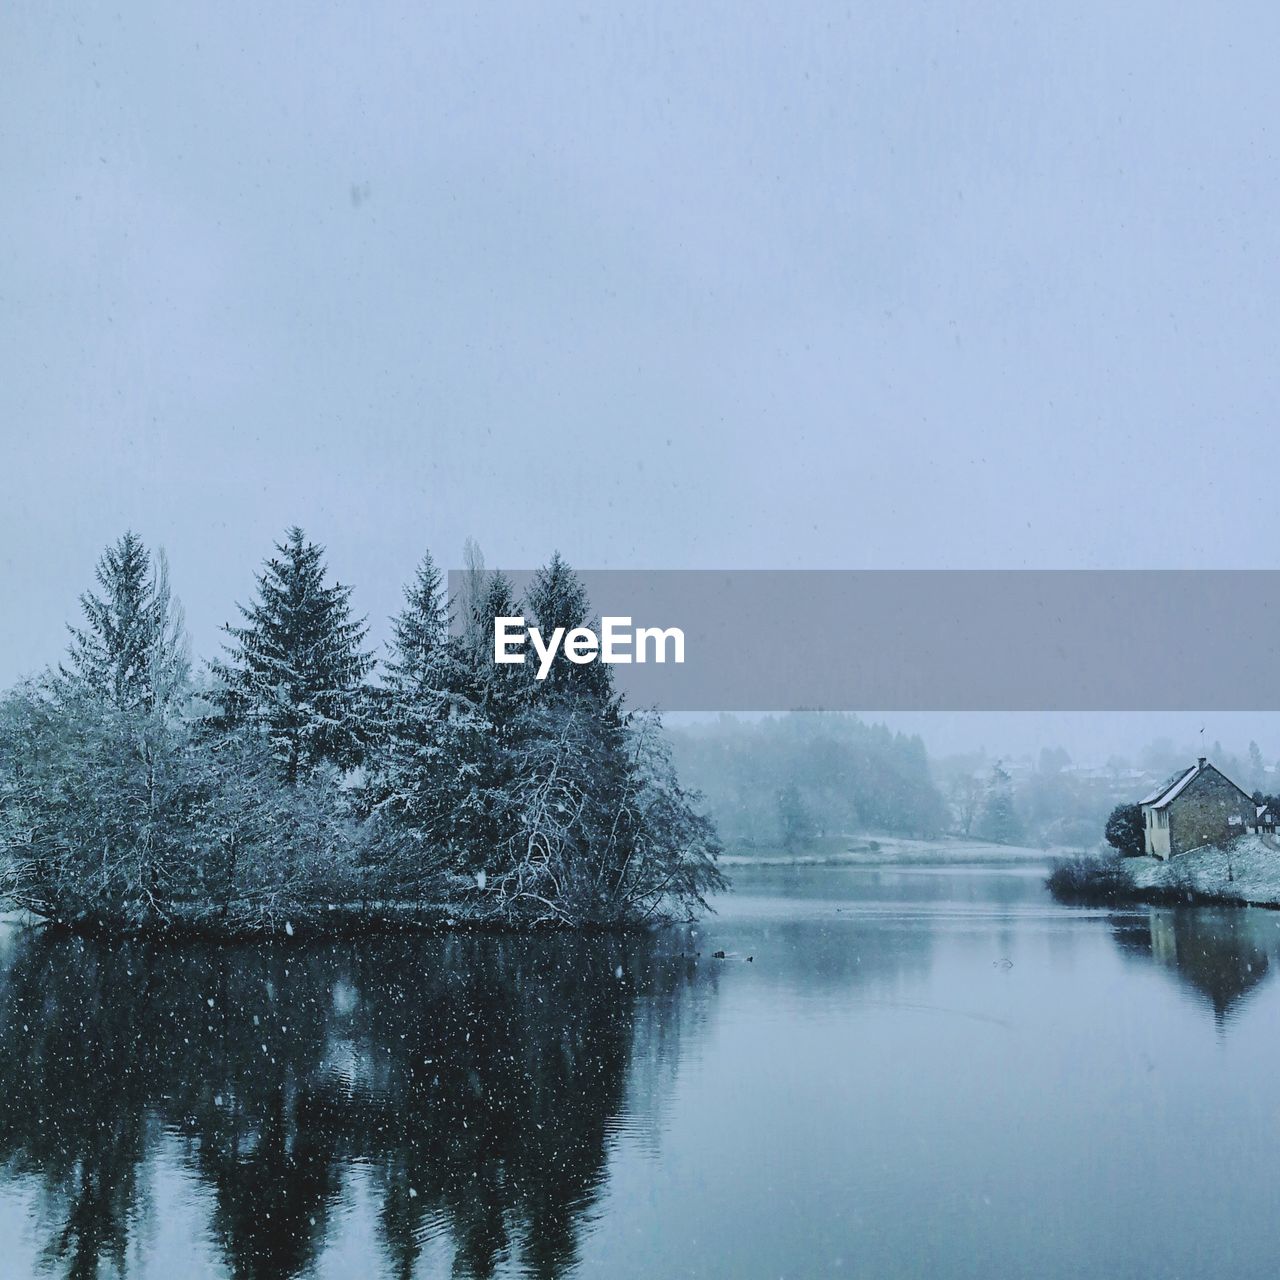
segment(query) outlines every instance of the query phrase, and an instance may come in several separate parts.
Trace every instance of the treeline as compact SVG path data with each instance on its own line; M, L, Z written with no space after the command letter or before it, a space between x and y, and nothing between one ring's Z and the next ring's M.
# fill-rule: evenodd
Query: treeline
M708 809L725 839L743 845L799 851L822 837L872 831L911 836L933 836L948 828L947 808L932 778L925 746L918 736L900 734L845 713L799 712L751 721L725 716L714 722L670 731L681 775L705 797Z
M721 886L716 832L679 783L657 716L626 711L605 666L557 662L545 682L533 681L529 667L491 662L493 618L522 613L546 630L587 624L591 610L580 580L557 554L519 601L509 579L473 557L457 599L450 599L441 573L426 555L407 589L382 663L366 647L367 627L351 610L351 589L330 580L322 549L293 527L265 564L219 659L195 671L165 562L130 532L103 554L64 662L6 694L0 710L0 897L55 921L116 930L191 929L232 933L439 918L518 925L602 926L642 922L705 905L705 894Z

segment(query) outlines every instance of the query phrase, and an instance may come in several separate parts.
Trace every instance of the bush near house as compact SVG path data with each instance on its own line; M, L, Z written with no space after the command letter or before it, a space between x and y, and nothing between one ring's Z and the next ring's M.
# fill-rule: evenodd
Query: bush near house
M1145 850L1143 818L1141 806L1135 803L1121 803L1114 807L1106 822L1105 833L1106 842L1122 856L1142 856Z

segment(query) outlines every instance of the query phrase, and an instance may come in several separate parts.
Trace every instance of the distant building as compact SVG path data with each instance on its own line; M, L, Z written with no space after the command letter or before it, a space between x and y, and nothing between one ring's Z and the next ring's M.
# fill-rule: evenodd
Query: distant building
M1266 804L1256 806L1254 825L1255 832L1259 834L1276 834L1277 816L1273 808Z
M1256 823L1257 807L1251 796L1203 757L1197 763L1158 788L1140 801L1144 824L1144 847L1147 854L1163 859L1246 832L1249 826Z

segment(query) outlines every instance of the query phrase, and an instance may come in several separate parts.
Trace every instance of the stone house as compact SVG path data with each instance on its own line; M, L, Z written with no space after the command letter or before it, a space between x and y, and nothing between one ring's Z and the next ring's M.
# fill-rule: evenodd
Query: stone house
M1251 796L1229 779L1203 756L1198 762L1140 801L1144 825L1144 850L1149 855L1163 859L1246 832L1255 819L1257 807Z

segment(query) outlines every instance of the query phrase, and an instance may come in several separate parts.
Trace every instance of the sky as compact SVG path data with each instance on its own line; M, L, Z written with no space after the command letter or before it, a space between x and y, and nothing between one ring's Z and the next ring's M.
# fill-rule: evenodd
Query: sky
M410 4L47 5L19 1L0 10L0 424L4 457L0 533L7 624L0 631L0 684L55 658L101 547L129 526L168 553L198 651L209 655L272 542L295 522L323 544L379 636L422 550L457 566L465 537L478 538L491 564L535 565L557 548L582 568L1076 568L1271 567L1280 508L1270 479L1280 311L1280 81L1274 73L1280 11L1269 5L938 3L462 6Z

